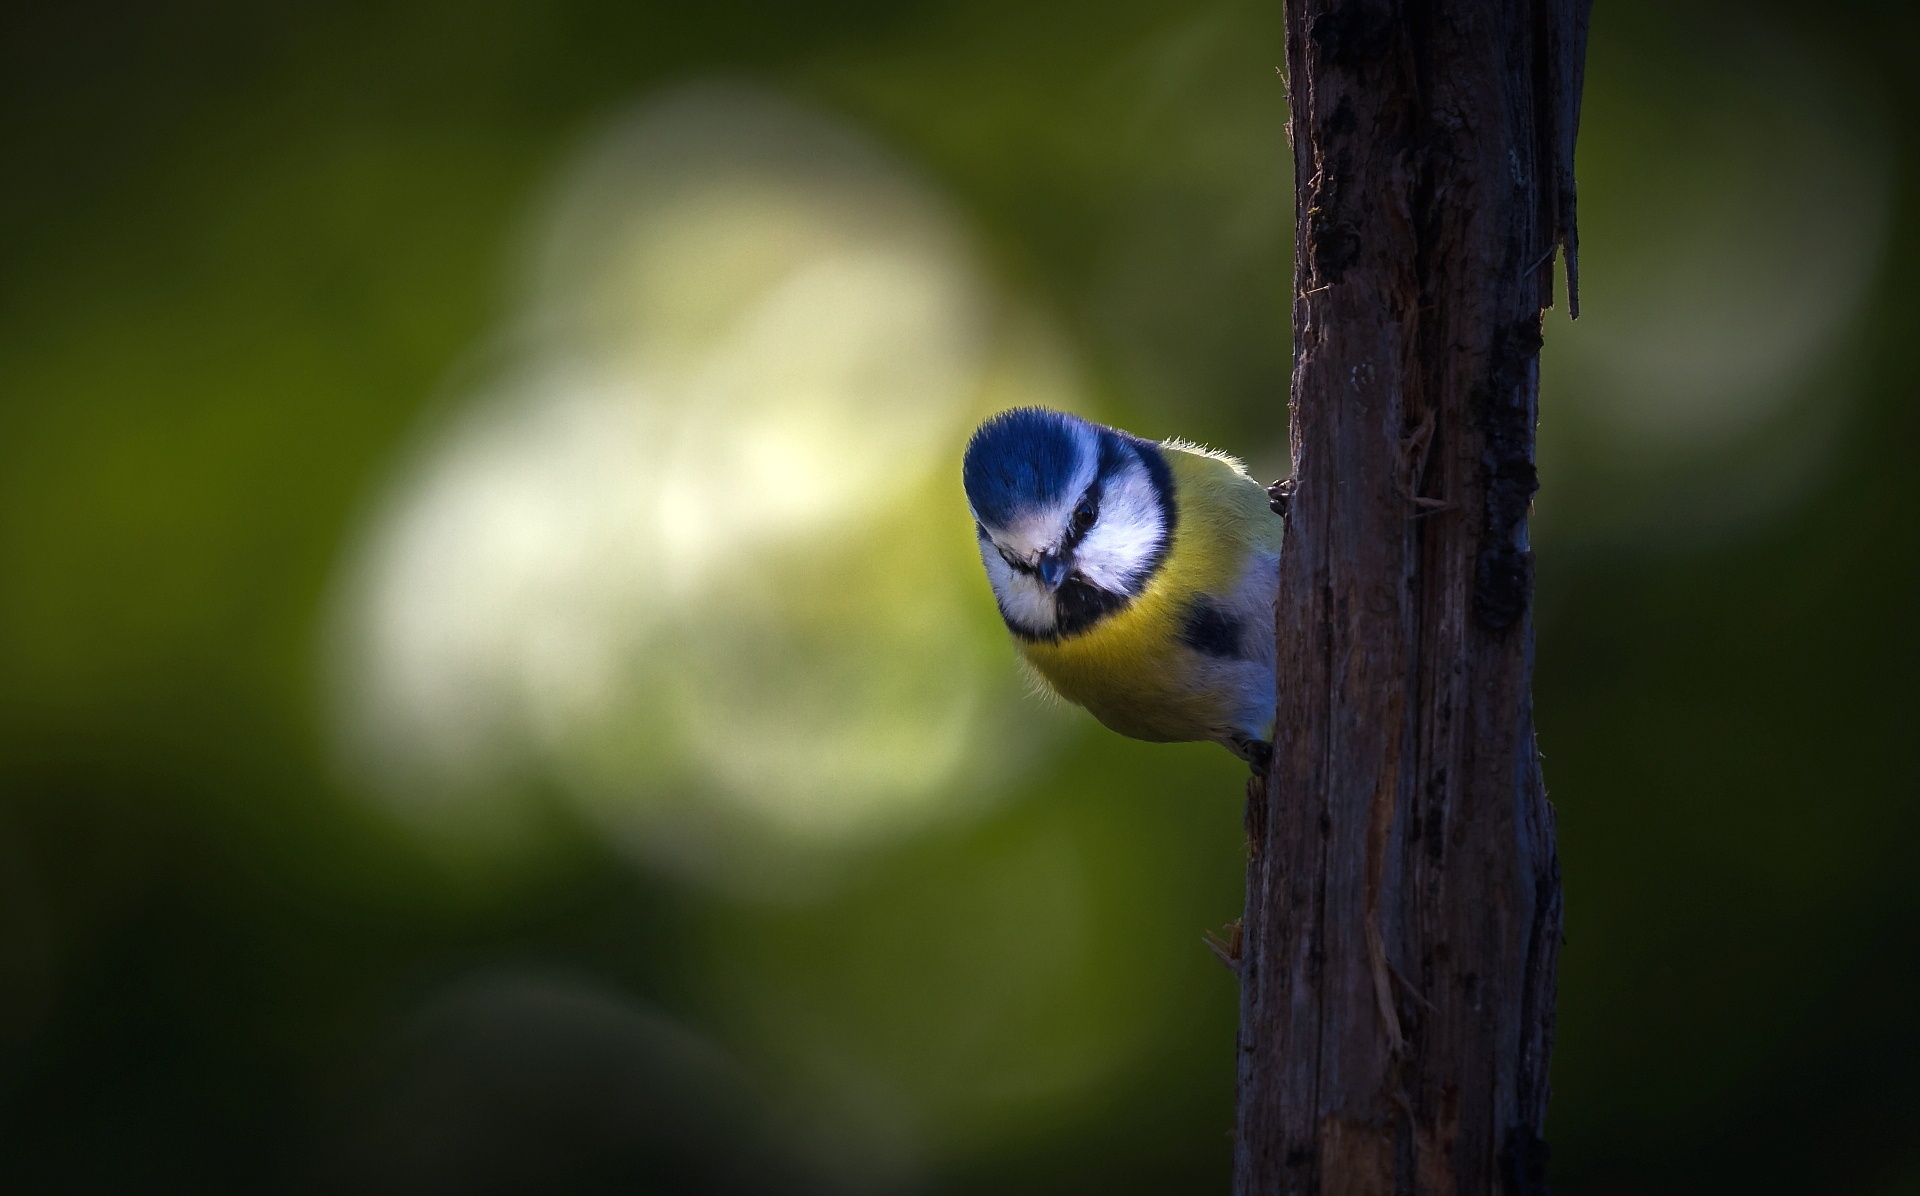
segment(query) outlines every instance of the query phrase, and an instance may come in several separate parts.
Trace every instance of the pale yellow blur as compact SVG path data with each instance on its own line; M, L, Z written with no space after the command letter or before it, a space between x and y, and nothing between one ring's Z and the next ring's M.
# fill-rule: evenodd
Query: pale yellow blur
M557 792L626 850L675 876L744 896L786 897L828 884L847 852L977 810L1023 768L1061 720L1026 699L981 579L957 479L959 450L978 417L1008 403L1081 404L1063 350L984 279L957 221L928 190L872 145L827 118L758 92L711 86L678 93L613 124L586 148L550 195L525 273L526 296L479 391L458 396L377 508L339 591L335 660L337 724L348 770L402 816L451 842L511 843L528 789Z

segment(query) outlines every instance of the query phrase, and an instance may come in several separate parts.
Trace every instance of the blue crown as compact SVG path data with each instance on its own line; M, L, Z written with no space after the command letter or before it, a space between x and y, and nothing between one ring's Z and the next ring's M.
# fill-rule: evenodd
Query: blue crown
M1077 429L1092 426L1076 417L1048 409L1031 407L1006 410L989 418L974 433L966 449L963 467L963 487L978 519L998 527L1008 526L1021 511L1060 502L1076 472L1084 442Z

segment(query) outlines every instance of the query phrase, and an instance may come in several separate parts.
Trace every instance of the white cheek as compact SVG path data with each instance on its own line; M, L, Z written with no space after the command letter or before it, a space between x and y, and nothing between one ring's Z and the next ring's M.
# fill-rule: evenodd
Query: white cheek
M1132 465L1109 484L1102 496L1099 519L1075 554L1078 572L1101 588L1116 592L1127 592L1147 569L1164 538L1164 521L1155 491L1142 466Z
M1034 577L1015 571L990 544L982 542L980 546L982 558L990 583L1006 616L1023 629L1038 634L1051 630L1055 624L1056 610L1052 594Z

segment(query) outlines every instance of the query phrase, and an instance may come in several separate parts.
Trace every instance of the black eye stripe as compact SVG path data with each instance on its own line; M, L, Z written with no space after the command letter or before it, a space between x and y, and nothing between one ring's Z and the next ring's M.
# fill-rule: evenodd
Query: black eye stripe
M1036 568L1020 560L996 542L994 547L1004 562L1018 573L1030 576L1037 576L1038 572Z
M1097 519L1102 496L1102 481L1097 477L1085 491L1075 509L1063 546L1063 550L1070 549L1078 545L1090 531Z

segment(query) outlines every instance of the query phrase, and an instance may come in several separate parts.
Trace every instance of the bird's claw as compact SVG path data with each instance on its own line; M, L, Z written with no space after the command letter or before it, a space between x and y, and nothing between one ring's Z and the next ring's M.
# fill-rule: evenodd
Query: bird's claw
M1231 751L1249 765L1255 777L1264 777L1269 771L1272 759L1273 749L1272 743L1265 740L1241 737L1236 737L1230 742Z
M1270 509L1275 513L1284 517L1288 514L1290 503L1295 487L1294 479L1290 477L1274 482L1266 488L1269 496Z

